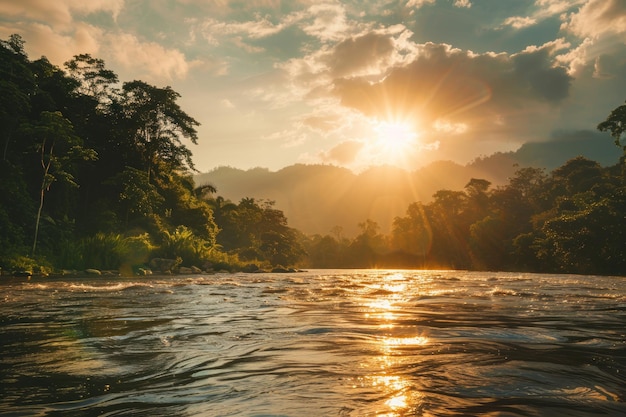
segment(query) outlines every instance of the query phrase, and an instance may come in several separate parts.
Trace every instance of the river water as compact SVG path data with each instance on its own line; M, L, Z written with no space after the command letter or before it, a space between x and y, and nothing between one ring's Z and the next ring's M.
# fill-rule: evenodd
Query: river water
M626 416L626 278L589 276L445 271L316 270L292 274L234 274L133 278L3 280L0 284L0 416L473 416Z

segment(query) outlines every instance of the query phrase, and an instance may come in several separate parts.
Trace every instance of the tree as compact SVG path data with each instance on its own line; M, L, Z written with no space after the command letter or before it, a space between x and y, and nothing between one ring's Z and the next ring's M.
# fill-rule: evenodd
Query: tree
M599 131L609 131L614 140L615 144L623 150L626 156L626 143L622 141L624 133L626 133L626 104L614 109L609 115L606 120L597 125Z
M42 112L39 122L34 126L28 128L29 133L38 139L37 147L40 155L41 173L41 184L39 192L39 204L36 217L34 238L32 248L32 255L35 254L45 194L55 181L62 181L77 187L72 174L72 162L79 160L96 160L96 154L90 149L83 148L81 139L75 135L71 123L59 112Z
M419 203L411 203L407 209L405 217L396 217L393 222L392 229L391 244L392 250L400 253L409 255L419 261L421 267L425 267L427 257L430 253L433 237L432 229L423 204Z
M597 125L597 129L603 132L609 131L614 140L615 145L621 148L623 153L620 159L622 181L626 183L626 140L624 140L624 135L626 132L626 104L614 109L609 115L606 120Z
M441 190L434 194L434 201L428 205L428 215L433 233L433 243L431 252L433 256L435 263L442 266L458 268L467 268L471 266L471 251L469 245L469 224L462 218L467 206L467 194L461 191Z
M125 226L129 225L132 219L136 219L146 221L158 210L163 202L163 198L158 192L155 186L149 182L147 174L143 171L131 167L127 167L124 171L118 173L107 182L118 189L118 194L119 202L124 212Z
M363 222L357 225L361 229L361 233L354 238L349 247L349 260L355 267L370 267L377 266L381 260L382 256L388 253L388 247L386 239L380 232L380 226L373 220L367 219Z
M181 96L170 87L158 88L141 81L125 82L122 88L122 110L131 144L132 149L140 159L141 168L145 169L150 181L154 170L166 169L171 170L181 170L194 169L191 152L181 141L186 138L196 145L198 139L196 129L199 123L183 111L175 101Z
M71 78L75 79L78 83L77 92L80 94L92 97L102 106L111 103L112 85L118 82L118 77L113 71L106 69L103 59L94 58L88 54L81 54L73 57L73 59L64 63L64 65L68 71Z

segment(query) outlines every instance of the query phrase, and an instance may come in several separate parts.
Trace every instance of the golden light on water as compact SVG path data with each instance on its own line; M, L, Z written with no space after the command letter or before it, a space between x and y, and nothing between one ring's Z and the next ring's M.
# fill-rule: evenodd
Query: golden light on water
M412 380L403 375L398 375L396 369L402 369L403 350L420 348L429 344L431 340L417 329L405 327L398 319L407 301L405 295L408 285L406 278L403 273L394 273L383 277L375 286L376 292L380 295L375 299L369 299L363 303L366 310L364 315L367 320L385 334L377 338L375 343L381 354L365 366L371 370L371 375L365 378L361 382L369 381L370 385L378 390L384 398L379 405L376 416L397 417L403 415L410 409L419 406L421 395L415 386Z
M412 336L414 337L394 338L387 338L383 339L383 344L388 347L414 346L424 346L429 343L429 339L424 336Z
M391 409L406 408L407 406L407 399L406 395L398 395L400 396L393 397L386 402L386 403Z

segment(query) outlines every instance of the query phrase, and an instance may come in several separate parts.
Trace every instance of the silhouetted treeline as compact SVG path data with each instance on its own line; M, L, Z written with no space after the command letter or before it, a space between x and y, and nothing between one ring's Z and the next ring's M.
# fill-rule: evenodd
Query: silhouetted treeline
M198 122L182 110L176 102L180 95L169 87L160 88L141 81L119 82L116 74L106 68L103 61L87 55L78 55L64 65L64 70L51 64L45 57L32 61L25 55L23 38L14 35L0 42L0 265L5 271L19 269L86 268L129 269L146 264L152 257L172 257L183 265L220 264L224 267L240 262L240 258L268 263L294 264L303 254L295 231L289 228L283 215L268 204L246 199L226 207L211 199L211 186L196 187L192 175L194 171L190 150L183 144L184 139L196 144Z
M490 182L482 179L471 179L462 191L441 190L435 193L433 201L427 204L417 202L409 205L404 216L395 217L391 235L381 235L376 223L370 220L361 224L361 233L353 239L343 238L337 230L331 235L311 237L307 244L310 266L315 267L389 267L474 269L613 274L626 274L626 190L623 173L620 167L603 168L598 163L578 156L548 174L540 168L520 168L506 185L492 189Z

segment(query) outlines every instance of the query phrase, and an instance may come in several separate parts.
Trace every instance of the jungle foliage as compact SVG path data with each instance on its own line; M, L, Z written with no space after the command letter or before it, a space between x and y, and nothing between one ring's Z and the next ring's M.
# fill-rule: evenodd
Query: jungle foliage
M196 187L193 180L194 166L188 144L196 144L198 122L181 109L177 102L179 95L170 87L157 87L138 80L120 83L116 74L107 68L103 61L85 54L76 56L61 68L54 66L44 57L31 61L24 52L24 40L16 34L0 42L0 264L4 270L43 268L83 269L87 268L128 269L147 263L151 257L178 257L182 266L218 264L230 268L241 259L271 264L294 265L303 253L295 231L289 228L283 214L266 204L247 199L238 204L220 205L219 199L211 197L215 189L209 186Z
M416 202L409 205L404 216L395 217L390 235L381 234L376 223L370 220L361 224L361 233L353 239L342 238L340 233L311 237L306 243L310 265L318 267L348 267L439 268L625 275L626 271L626 180L620 166L604 168L597 163L583 157L576 157L548 174L542 169L528 167L519 169L506 185L492 189L489 180L471 179L462 191L440 190L433 197L433 201L427 204Z

